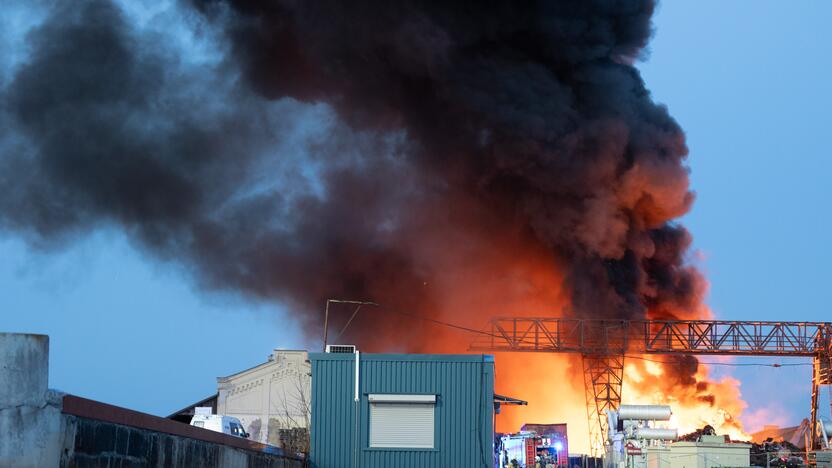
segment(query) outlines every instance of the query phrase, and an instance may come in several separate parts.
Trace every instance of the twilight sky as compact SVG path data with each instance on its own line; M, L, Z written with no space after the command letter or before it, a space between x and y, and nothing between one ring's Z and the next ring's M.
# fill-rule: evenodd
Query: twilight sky
M670 1L661 4L654 21L656 32L646 59L639 67L656 100L665 103L687 133L693 186L698 198L691 213L682 220L694 235L698 260L712 285L708 302L719 319L827 320L827 267L832 257L827 247L830 187L826 180L831 168L824 132L832 102L832 59L828 50L832 35L824 23L832 11L828 2L769 2ZM257 365L276 347L317 349L319 342L306 342L283 309L271 303L255 304L232 295L199 291L183 266L147 260L120 232L106 227L62 250L34 250L12 234L0 232L0 331L48 333L51 338L50 384L53 388L162 416L216 391L216 377ZM750 404L744 418L752 430L763 423L796 423L808 413L809 366L774 369L765 367L715 368L717 376L728 373L741 380L743 397ZM6 83L16 61L25 60L24 31L38 16L38 2L18 1L0 21L0 85ZM319 113L311 112L304 117L313 129ZM736 362L775 362L771 358ZM132 13L142 17L141 7Z

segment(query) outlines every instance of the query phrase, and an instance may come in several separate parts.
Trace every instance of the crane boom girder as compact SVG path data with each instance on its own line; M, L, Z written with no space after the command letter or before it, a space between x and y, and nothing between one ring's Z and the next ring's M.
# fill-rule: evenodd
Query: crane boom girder
M658 354L813 357L813 368L810 427L814 428L818 419L818 393L820 385L832 385L832 322L727 321L723 320L648 320L584 319L541 317L498 317L490 320L490 332L480 332L469 348L476 351L508 352L578 353L582 355L591 449L594 454L599 454L608 433L605 410L618 408L621 402L624 362L626 353ZM817 441L813 435L807 442L807 450L811 450Z
M500 317L490 320L490 333L484 333L472 343L471 349L479 351L542 352L555 352L589 354L622 354L628 352L651 354L691 354L769 356L814 356L830 352L831 322L788 322L701 320L631 320L530 317Z

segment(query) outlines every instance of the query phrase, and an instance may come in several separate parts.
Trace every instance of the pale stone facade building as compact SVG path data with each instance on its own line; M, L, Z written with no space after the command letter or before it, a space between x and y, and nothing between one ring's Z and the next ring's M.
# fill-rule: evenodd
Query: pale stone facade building
M299 429L308 431L310 419L311 366L306 351L296 350L274 350L268 361L255 367L218 379L217 414L237 417L243 424L251 440L301 451L302 447L290 447L286 445L299 444Z

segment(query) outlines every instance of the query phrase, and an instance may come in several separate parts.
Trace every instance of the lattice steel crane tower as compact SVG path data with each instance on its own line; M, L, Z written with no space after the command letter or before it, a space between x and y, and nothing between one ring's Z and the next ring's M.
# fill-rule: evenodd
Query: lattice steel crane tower
M807 443L807 451L814 449L817 438L814 432L818 422L818 395L820 386L832 384L832 322L818 322L718 321L714 320L637 320L581 319L530 317L501 317L490 320L490 333L481 334L471 345L471 350L497 352L526 352L577 353L582 355L591 449L596 456L602 451L607 435L606 409L618 409L621 403L624 363L626 353L673 355L707 355L811 357L813 361L810 426L812 433Z

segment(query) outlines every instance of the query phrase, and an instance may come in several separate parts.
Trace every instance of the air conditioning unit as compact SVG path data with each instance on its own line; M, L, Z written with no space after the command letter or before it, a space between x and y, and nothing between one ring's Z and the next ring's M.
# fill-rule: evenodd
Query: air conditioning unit
M357 346L353 345L327 345L325 352L328 353L345 353L354 354L357 350Z

